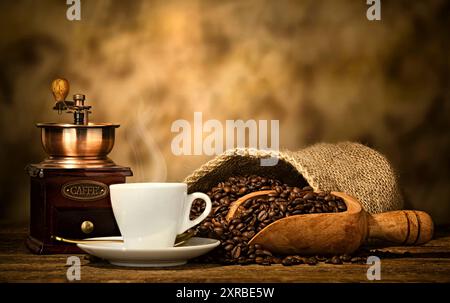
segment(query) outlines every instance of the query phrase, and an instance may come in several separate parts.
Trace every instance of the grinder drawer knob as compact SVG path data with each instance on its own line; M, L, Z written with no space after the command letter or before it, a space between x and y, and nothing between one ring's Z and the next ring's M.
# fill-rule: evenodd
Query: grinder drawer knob
M90 221L84 221L81 225L81 229L83 233L87 234L91 233L94 229L94 224Z

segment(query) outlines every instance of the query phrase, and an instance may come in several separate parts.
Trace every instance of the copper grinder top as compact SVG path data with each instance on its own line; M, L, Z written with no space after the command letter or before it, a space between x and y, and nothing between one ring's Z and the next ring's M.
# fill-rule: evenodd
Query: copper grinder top
M42 167L53 168L98 168L115 166L115 163L107 157L114 145L115 135L115 129L121 125L109 123L93 123L89 122L89 116L92 107L85 104L85 95L81 94L75 94L72 101L66 100L69 90L69 82L65 79L57 79L52 82L51 89L56 102L53 108L60 114L64 111L73 114L73 123L38 123L37 127L41 128L41 143L48 157L38 165Z

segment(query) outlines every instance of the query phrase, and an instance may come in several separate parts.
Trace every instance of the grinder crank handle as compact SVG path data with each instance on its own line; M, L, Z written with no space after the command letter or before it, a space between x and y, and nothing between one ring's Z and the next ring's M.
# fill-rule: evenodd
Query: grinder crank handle
M51 89L56 102L66 101L65 100L69 92L70 88L69 82L65 79L64 78L60 78L54 80L51 85Z
M425 243L432 239L434 227L431 217L426 213L422 211L406 210L400 210L377 214L368 214L367 220L368 222L368 233L367 242L379 241L402 245L417 245Z
M57 78L59 79L56 79L52 82L51 87L52 93L56 102L53 108L54 110L58 110L58 114L62 112L60 111L67 110L69 107L74 105L74 101L67 101L65 100L69 92L70 87L69 83L66 79L62 78Z

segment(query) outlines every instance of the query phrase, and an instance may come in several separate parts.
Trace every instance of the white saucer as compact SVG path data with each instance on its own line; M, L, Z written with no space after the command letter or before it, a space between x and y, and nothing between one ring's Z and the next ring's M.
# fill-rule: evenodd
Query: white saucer
M137 267L162 267L184 265L188 260L205 254L220 244L219 240L206 238L193 237L180 246L174 247L155 249L134 249L126 248L123 243L103 243L81 244L77 244L78 247L88 253L97 257L108 260L112 264L120 266ZM121 240L123 237L100 237L98 238L91 238L88 240Z

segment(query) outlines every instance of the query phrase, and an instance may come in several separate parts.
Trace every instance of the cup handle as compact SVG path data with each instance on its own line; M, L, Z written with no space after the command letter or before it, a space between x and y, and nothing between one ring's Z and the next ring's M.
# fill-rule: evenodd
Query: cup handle
M194 226L198 224L202 221L208 216L211 211L212 207L212 204L210 198L205 194L200 192L197 192L187 195L187 204L185 210L184 216L183 217L183 221L180 228L178 232L179 235ZM201 199L205 201L206 205L204 212L194 220L190 220L189 217L191 209L193 202L197 199Z

